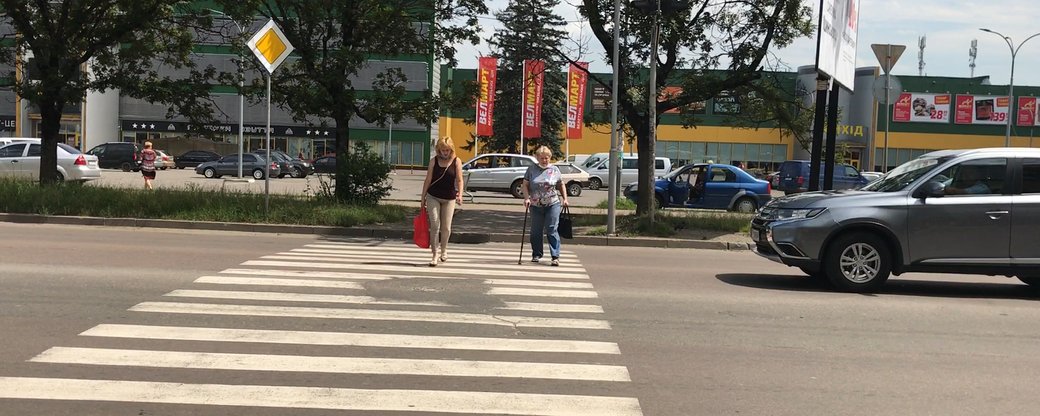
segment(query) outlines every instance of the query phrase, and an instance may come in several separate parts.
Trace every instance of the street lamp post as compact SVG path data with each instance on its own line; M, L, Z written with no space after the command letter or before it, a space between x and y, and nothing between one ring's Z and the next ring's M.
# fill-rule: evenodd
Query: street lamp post
M1033 34L1020 43L1015 47L1011 38L1000 33L986 28L980 28L981 31L991 33L1001 37L1007 44L1011 52L1011 61L1008 98L1009 102L1009 111L1006 122L1006 128L1005 147L1010 147L1010 140L1012 120L1012 116L1013 112L1010 110L1014 108L1014 98L1013 94L1014 88L1014 73L1016 56L1022 46L1031 39L1040 35L1040 33Z
M388 124L388 130L387 155L387 161L391 166L392 169L391 174L395 173L394 168L395 165L393 161L392 144L392 135L394 120L393 115L391 115L390 121ZM401 81L395 81L391 86L392 89L396 89L397 87L401 85Z
M244 77L242 65L244 58L240 51L239 56L239 61L237 65L238 69L238 87L239 105L239 135L238 142L239 146L238 155L238 178L243 178L244 129L244 97L243 93L244 83ZM233 18L223 12L212 9L207 9L210 13L218 14L233 22L239 31L238 34L240 38L244 32L244 26Z

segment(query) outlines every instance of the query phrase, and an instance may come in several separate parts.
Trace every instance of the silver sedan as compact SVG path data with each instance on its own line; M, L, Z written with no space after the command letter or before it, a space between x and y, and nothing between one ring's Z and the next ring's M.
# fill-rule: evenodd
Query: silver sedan
M0 176L25 178L39 180L41 144L30 142L16 142L0 148ZM96 156L84 154L74 147L61 143L57 143L57 168L59 180L76 181L84 181L101 178L101 173Z

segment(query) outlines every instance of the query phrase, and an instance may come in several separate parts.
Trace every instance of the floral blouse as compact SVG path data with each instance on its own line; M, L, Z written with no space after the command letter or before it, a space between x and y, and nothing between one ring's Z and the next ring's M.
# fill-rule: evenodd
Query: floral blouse
M543 168L538 165L533 165L528 168L524 178L529 184L529 197L534 205L543 206L549 206L560 202L560 197L558 191L558 185L562 179L562 173L557 166L551 164L548 168Z

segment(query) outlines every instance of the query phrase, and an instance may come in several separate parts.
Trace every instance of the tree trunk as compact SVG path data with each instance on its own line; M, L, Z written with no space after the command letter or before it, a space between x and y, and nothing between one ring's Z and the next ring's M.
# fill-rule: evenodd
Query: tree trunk
M650 147L650 126L645 117L638 119L641 123L634 129L637 139L638 171L637 188L639 191L637 201L637 215L647 215L655 208L653 207L655 194L654 187L654 175L652 155L649 151Z
M345 201L349 199L349 184L352 179L349 174L347 168L347 162L350 149L350 137L349 126L350 116L346 113L338 112L334 117L336 124L335 132L336 136L335 142L336 164L335 191L335 198L339 201Z
M60 129L61 115L63 106L54 102L56 100L44 100L45 102L39 106L41 114L40 132L42 141L41 146L40 173L39 171L41 185L51 185L58 182L58 176L56 150L58 141L58 133Z

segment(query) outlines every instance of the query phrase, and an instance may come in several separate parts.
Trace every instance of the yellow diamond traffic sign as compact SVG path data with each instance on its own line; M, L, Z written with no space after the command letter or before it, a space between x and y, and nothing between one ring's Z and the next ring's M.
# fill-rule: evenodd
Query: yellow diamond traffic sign
M277 25L272 19L263 27L249 40L248 45L260 61L263 66L271 73L290 55L294 48Z

